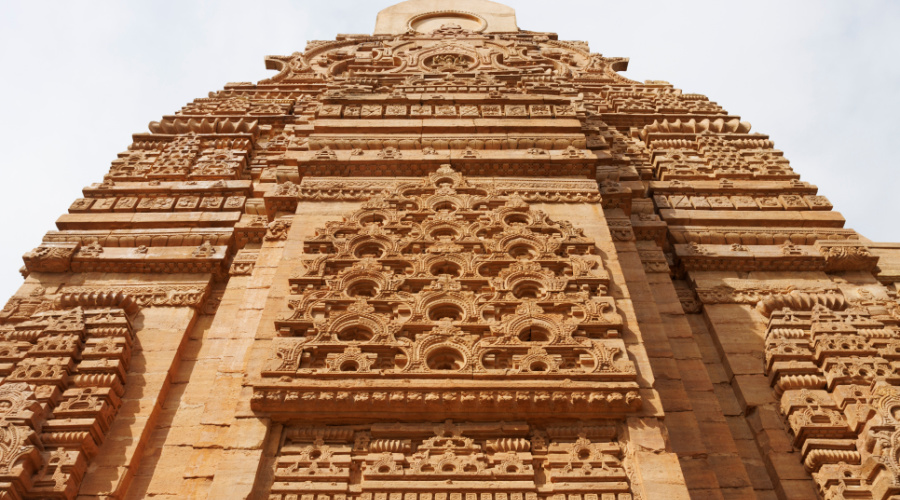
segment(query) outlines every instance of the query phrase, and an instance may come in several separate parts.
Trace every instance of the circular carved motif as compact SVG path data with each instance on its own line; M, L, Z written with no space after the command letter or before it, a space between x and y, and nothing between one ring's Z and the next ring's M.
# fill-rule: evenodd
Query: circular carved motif
M462 30L477 32L483 31L487 26L486 20L473 13L458 11L436 11L414 16L409 22L409 28L420 33L430 33L441 30L464 31Z

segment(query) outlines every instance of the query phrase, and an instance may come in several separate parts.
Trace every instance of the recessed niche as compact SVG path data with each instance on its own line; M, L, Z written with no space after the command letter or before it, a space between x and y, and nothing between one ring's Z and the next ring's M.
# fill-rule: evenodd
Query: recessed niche
M517 260L531 260L537 257L538 253L536 249L532 246L527 244L523 244L519 243L521 244L516 244L511 247L508 252L510 256Z
M526 280L528 281L522 281L514 285L512 292L515 297L521 299L536 299L542 297L544 294L544 289L541 283L534 281Z
M531 223L531 221L528 215L521 213L514 213L508 215L504 217L504 222L508 225L527 225Z
M373 332L364 326L354 325L341 330L337 335L339 340L347 342L357 341L369 341L373 336Z
M434 181L434 185L440 187L448 187L453 188L457 182L455 180L449 177L440 177Z
M386 217L379 213L367 213L359 218L359 222L363 225L372 224L382 224L386 221Z
M536 361L531 363L529 367L529 371L534 372L546 372L549 368L547 364L541 361Z
M438 240L445 238L454 239L458 238L458 233L455 229L448 227L442 227L436 229L432 231L430 235L433 239Z
M357 258L378 258L382 257L384 253L384 249L382 245L377 243L370 242L359 246L354 253Z
M347 289L347 294L351 297L356 297L371 298L376 296L380 290L378 283L372 280L364 279L352 282Z
M444 211L451 212L455 211L459 208L455 204L449 201L443 201L438 203L433 206L433 211L438 212Z
M461 276L461 267L457 264L453 262L449 261L444 261L432 265L430 269L430 273L434 276L449 275L453 277L457 277Z
M428 317L433 321L439 321L445 319L449 319L453 321L458 321L464 318L464 310L459 306L452 303L443 303L431 306L428 311Z
M551 335L548 329L542 326L536 325L531 325L519 332L518 337L522 342L545 342L550 340Z
M354 372L358 371L359 367L358 362L351 360L343 362L340 366L339 370L343 372Z
M427 357L426 362L429 369L439 371L459 371L464 365L464 359L461 353L455 349L447 347L441 347L431 352Z

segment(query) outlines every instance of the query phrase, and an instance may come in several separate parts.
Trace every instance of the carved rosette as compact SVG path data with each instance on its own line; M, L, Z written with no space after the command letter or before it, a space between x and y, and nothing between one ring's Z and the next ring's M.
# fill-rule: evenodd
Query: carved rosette
M568 222L551 220L516 196L490 196L446 165L422 181L406 183L370 200L343 221L330 223L304 243L307 259L292 279L288 313L275 323L280 333L253 398L254 408L271 412L314 412L326 410L345 414L435 412L449 416L474 412L514 414L577 411L629 412L640 406L635 369L619 336L623 322L606 291L609 279L593 242Z

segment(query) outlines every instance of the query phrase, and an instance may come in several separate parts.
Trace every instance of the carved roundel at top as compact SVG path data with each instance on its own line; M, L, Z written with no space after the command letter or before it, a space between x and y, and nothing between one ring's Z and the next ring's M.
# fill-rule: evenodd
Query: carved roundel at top
M409 28L420 33L430 33L436 31L451 30L480 32L487 28L487 21L481 17L473 13L447 10L448 11L438 11L421 14L414 17L409 21Z

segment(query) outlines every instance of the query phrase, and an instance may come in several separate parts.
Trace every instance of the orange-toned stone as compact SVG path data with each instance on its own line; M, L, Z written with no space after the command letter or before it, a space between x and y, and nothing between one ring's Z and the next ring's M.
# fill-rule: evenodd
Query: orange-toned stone
M311 42L304 52L266 58L276 75L257 83L234 83L155 122L115 159L101 182L88 186L39 245L23 256L25 283L0 314L0 497L25 499L264 498L271 500L547 500L892 498L900 495L897 450L900 397L900 245L870 242L850 229L815 186L803 181L770 139L702 95L685 93L662 81L634 82L620 75L628 60L593 54L583 42L561 42L555 34L518 30L513 9L490 1L409 0L380 12L373 35L342 35L334 42Z

